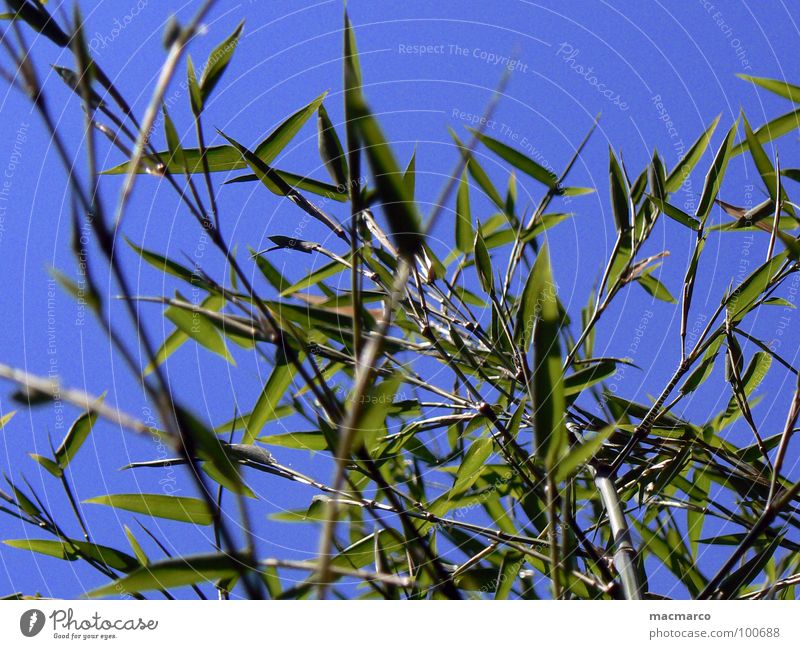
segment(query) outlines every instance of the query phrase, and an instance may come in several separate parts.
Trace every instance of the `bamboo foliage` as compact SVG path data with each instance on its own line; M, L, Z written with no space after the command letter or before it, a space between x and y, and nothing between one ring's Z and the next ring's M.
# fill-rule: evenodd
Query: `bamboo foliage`
M0 511L37 529L30 539L4 539L11 548L85 564L102 575L105 584L88 594L100 597L126 591L135 597L408 598L640 599L665 595L651 582L655 569L668 572L672 588L696 598L794 598L798 572L798 491L789 471L800 404L800 388L785 396L786 424L781 432L759 430L757 387L768 372L799 370L749 330L756 313L769 319L800 259L792 184L800 175L768 157L763 145L798 128L790 113L754 129L744 115L716 137L717 117L673 170L654 152L650 164L631 177L617 151L608 150L609 187L616 240L583 311L563 302L556 282L561 262L546 233L571 217L564 200L592 191L569 185L572 168L588 137L559 175L481 130L453 136L457 158L434 210L425 216L415 198L416 155L408 164L398 158L365 96L354 28L344 18L344 126L331 121L326 93L298 109L252 148L227 131L208 144L204 108L230 67L246 25L240 25L215 48L202 68L187 60L191 138L183 137L163 99L201 22L216 3L210 0L172 35L151 99L140 120L88 50L77 9L69 20L50 15L41 3L10 2L1 74L31 99L69 175L75 232L90 225L100 252L76 247L75 254L89 260L87 302L130 371L142 382L159 420L156 426L118 409L110 401L3 364L0 370L26 408L58 397L80 413L64 439L54 441L51 455L31 456L69 500L72 518L63 521L26 479L6 478ZM219 276L131 240L129 253L185 286L182 294L133 295L121 250L133 187L152 188L149 176L176 192L185 215L225 258L230 274ZM607 388L619 368L636 371L628 358L594 356L602 328L636 284L678 315L680 360L647 404L627 400ZM144 493L99 494L79 503L70 464L103 420L170 446L174 456L133 461L128 473L168 466L185 472L196 488L192 497ZM190 342L235 366L240 349L255 355L266 372L256 400L242 413L236 404L216 421L204 421L176 397L166 373L167 360ZM283 201L301 218L311 217L333 235L324 244L271 232L272 248L239 255L229 237L228 216L219 173L242 171L228 183L255 183L265 200ZM723 295L701 331L687 335L696 289L708 284L702 257L706 241L756 227L770 233L764 261ZM85 116L82 146L87 173L73 173L68 141L56 126L28 46L33 31L73 55L74 67L57 69ZM668 227L689 230L693 243L681 290L674 297L654 272L669 254L645 252L662 217ZM282 524L288 539L293 525L312 525L319 535L318 557L302 561L262 553L258 521L267 513ZM724 202L726 168L736 155L750 156L764 185L765 203L749 210ZM317 124L318 140L306 153L319 158L331 178L323 180L277 168L274 161L304 127ZM691 421L679 413L690 394L721 389L710 380L715 366L725 366L726 409L708 421ZM199 554L173 556L152 525L162 518L213 532L213 544L198 534ZM132 341L104 317L103 272L120 287L119 305L139 335ZM279 482L291 486L308 504L295 512L267 512L259 491ZM108 507L141 526L101 538L86 520ZM321 261L305 278L286 278L270 259L273 250ZM689 214L674 204L682 182L692 172L705 177L696 212ZM320 454L326 475L306 475L281 457L299 450ZM442 260L426 236L444 224L446 211L452 213L452 252ZM162 341L150 340L142 319L159 305L173 332ZM509 172L506 198L480 163L479 153L494 156ZM777 80L747 77L764 90L800 103L798 88ZM100 142L117 149L122 162L104 171L95 164ZM112 175L123 175L122 190L113 205L97 190ZM747 431L751 442L739 447L724 432L733 425ZM715 568L702 560L708 547L727 558ZM522 205L516 188L524 183L538 202ZM348 203L349 218L342 222L328 202ZM78 290L66 271L56 277L77 298ZM500 212L482 214L479 192ZM717 208L734 219L714 225ZM7 414L0 427L18 424ZM157 121L165 133L150 135Z

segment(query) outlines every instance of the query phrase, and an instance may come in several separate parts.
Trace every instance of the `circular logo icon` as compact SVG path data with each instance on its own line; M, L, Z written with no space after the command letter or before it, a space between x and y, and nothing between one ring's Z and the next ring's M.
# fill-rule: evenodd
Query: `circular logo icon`
M43 612L36 609L30 609L22 614L20 621L20 629L23 635L27 637L33 637L40 633L44 626L45 622L45 616Z

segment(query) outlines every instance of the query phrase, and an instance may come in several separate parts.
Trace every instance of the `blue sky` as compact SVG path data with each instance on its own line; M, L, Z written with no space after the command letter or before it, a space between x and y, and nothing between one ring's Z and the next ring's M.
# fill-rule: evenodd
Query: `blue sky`
M403 162L417 150L418 199L426 214L458 157L446 130L451 127L463 137L489 101L505 66L511 69L508 85L487 133L513 145L559 173L599 113L600 125L568 184L597 188L594 195L574 198L567 207L577 215L550 233L560 297L577 316L616 237L608 199L608 146L620 153L630 174L639 174L657 147L670 167L718 114L722 117L711 148L715 148L742 108L753 126L790 110L790 104L735 77L738 73L800 81L795 49L800 11L787 3L627 2L375 2L359 0L348 3L359 45L367 98ZM135 415L146 419L148 406L135 381L97 328L49 278L48 266L75 273L70 251L69 199L62 170L43 127L24 97L4 85L0 90L0 169L8 183L0 223L0 253L4 274L0 294L5 320L0 360L39 374L57 373L68 384L99 394ZM207 20L207 35L197 37L189 49L197 63L244 18L244 36L206 114L207 133L219 128L244 143L257 143L288 115L327 89L326 106L335 124L341 123L341 1L280 3L220 3ZM160 39L171 9L184 21L198 5L123 0L83 5L92 53L142 114L165 54ZM642 399L661 389L678 357L678 311L633 286L621 296L598 332L597 352L631 356L642 371L628 370L617 381L620 395ZM188 345L168 364L175 392L215 425L230 418L234 393L243 409L250 409L270 369L247 355L238 356L236 369ZM111 468L159 454L153 445L100 423L72 469L80 499L104 493L169 488L191 496L190 480L179 475L130 475ZM194 223L172 194L145 176L138 182L123 230L132 240L173 256L190 255L212 272L224 272L224 262L204 244ZM26 455L28 451L46 452L48 431L58 441L76 413L45 406L30 412L21 410L1 434L0 465L14 480L24 474L57 512L67 512L58 487ZM294 233L298 217L293 209L251 184L221 188L224 232L241 249L267 247L266 235ZM708 241L692 323L710 315L730 281L750 272L766 252L766 236L742 234ZM0 546L0 593L18 591L77 595L104 580L82 569ZM36 41L33 56L53 95L51 107L74 152L80 147L82 115L77 101L46 66L71 63L48 42ZM663 218L646 252L671 251L660 272L660 280L677 296L693 241L690 232ZM308 526L291 529L266 522L260 547L265 555L306 557L316 549L316 532ZM734 160L720 197L737 205L757 204L764 194L757 171L744 155ZM311 122L276 162L280 168L326 178L316 154L316 132ZM786 376L774 370L760 390L759 420L773 433L782 424L789 397ZM780 339L781 351L791 362L797 351L796 315L776 311L751 322L752 332L768 340ZM257 516L306 505L313 494L265 479ZM139 293L167 293L176 288L126 250L121 255ZM182 70L165 98L180 131L189 139L190 116ZM92 528L103 542L125 544L113 512L87 506ZM206 548L208 540L177 525L158 525L177 550ZM729 395L721 388L687 403L688 412L701 418L724 408ZM272 260L297 279L318 260L278 252ZM783 167L799 166L796 135L789 135L767 149L780 152ZM171 330L154 307L145 308L150 334L158 342ZM328 463L306 454L289 457L303 470L329 476ZM452 211L448 211L433 234L441 252L452 237ZM482 161L501 188L507 180L506 167L484 151ZM0 538L29 535L8 517L0 517ZM521 179L520 202L536 202L541 188ZM311 222L302 237L334 246L323 229ZM103 179L103 195L113 201L122 181L117 177ZM710 158L707 153L692 180L692 192L699 192ZM0 413L15 409L6 384L0 391ZM104 168L122 162L119 152L109 150L100 155ZM113 308L112 321L130 331L121 309ZM478 216L490 216L489 203L476 198ZM722 223L727 218L715 209L712 218ZM696 199L684 191L685 209ZM343 219L346 207L329 208Z

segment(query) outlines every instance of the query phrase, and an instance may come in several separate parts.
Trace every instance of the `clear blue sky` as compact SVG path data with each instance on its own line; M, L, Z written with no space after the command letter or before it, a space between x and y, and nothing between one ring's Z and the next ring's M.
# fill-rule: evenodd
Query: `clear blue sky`
M483 111L506 65L512 67L510 81L489 132L560 172L599 112L600 126L569 184L596 187L596 195L575 198L568 207L577 214L551 234L561 298L577 316L612 245L615 233L608 201L607 151L610 143L622 155L630 174L638 174L657 147L670 166L718 114L722 115L713 148L743 107L753 125L789 111L791 105L736 78L737 72L800 82L796 51L800 10L790 3L617 1L531 2L349 2L361 54L367 97L403 161L417 149L418 199L432 202L457 158L446 128L465 134L471 118ZM10 182L0 219L0 305L5 313L0 359L39 374L57 373L68 384L96 393L108 390L108 401L145 419L147 400L89 317L83 324L74 303L49 281L48 266L75 273L70 251L69 200L63 173L41 123L20 93L0 88L0 173ZM246 143L258 142L284 117L328 89L327 107L335 124L341 121L341 1L284 3L262 2L220 3L208 20L208 35L196 38L190 49L197 63L245 17L245 35L205 117L208 134L218 128ZM85 29L96 58L142 114L165 53L160 39L171 10L156 1L83 3L88 25ZM661 389L677 359L677 309L653 300L636 286L622 295L598 334L598 351L632 357L643 371L628 370L619 380L618 393L642 399ZM228 419L234 391L243 410L250 409L269 368L242 354L235 370L188 345L168 365L175 391L215 425ZM222 270L221 259L202 247L195 224L167 190L146 176L138 184L123 230L133 240L176 257L195 256L212 272ZM123 474L110 467L159 455L154 447L101 422L72 468L80 500L103 493L159 490L171 477L163 473ZM0 467L15 480L24 474L57 512L66 512L59 486L26 457L27 451L47 452L48 431L58 441L76 412L45 406L31 412L21 410L0 437ZM297 213L254 185L223 188L223 227L234 243L264 247L267 234L293 234ZM104 579L77 567L0 546L0 594L15 591L78 595ZM693 317L709 316L725 287L765 254L767 239L756 234L709 241ZM75 151L79 147L82 115L77 101L46 65L71 62L41 39L33 55L54 97L51 107ZM652 254L669 249L660 279L677 296L692 241L687 231L664 219L647 250ZM316 530L263 524L262 553L303 558L316 549ZM744 155L734 160L721 197L732 204L760 203L763 192L757 172ZM314 124L310 123L277 163L285 169L325 178L317 158ZM312 493L263 479L255 516L307 505ZM775 370L760 390L759 419L772 434L783 422L789 394L774 396L788 378ZM781 353L793 360L798 340L795 313L782 336L777 323L783 312L752 322L752 331L768 340L781 336ZM175 288L124 250L125 265L141 293L169 292ZM87 506L86 513L99 541L125 546L113 511ZM178 525L158 525L177 551L208 549L208 538ZM181 132L191 126L182 70L166 97ZM701 417L723 409L729 396L721 387L718 395L705 393L687 407ZM796 133L776 143L784 167L799 166ZM305 454L282 458L327 479L329 464ZM279 254L273 259L297 279L315 260ZM0 515L0 538L37 534ZM149 330L159 341L170 329L150 307ZM506 169L488 155L483 161L500 187L505 183ZM540 188L523 180L519 200L534 201ZM104 195L113 200L120 185L119 177L103 179ZM0 391L0 413L14 409L7 383ZM172 489L191 496L190 480L177 473ZM310 223L302 238L322 241L327 233ZM692 182L698 192L710 160L707 154ZM435 233L446 243L453 229L449 216ZM176 12L185 21L199 3L188 2ZM122 162L119 153L110 151L103 167ZM480 217L490 216L488 204L476 201ZM121 309L114 309L114 321L127 327ZM203 354L202 374L197 370L197 354Z

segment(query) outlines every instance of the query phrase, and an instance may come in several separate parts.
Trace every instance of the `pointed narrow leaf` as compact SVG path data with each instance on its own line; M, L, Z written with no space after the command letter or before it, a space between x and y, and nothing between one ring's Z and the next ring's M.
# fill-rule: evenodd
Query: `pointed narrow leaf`
M225 134L221 133L235 148L265 187L274 193L286 197L308 214L323 223L341 238L346 239L343 229L335 220L309 201L292 187L270 166L245 147Z
M112 548L83 541L72 540L68 541L37 539L14 539L2 541L4 544L14 548L26 550L69 561L75 561L83 556L89 558L113 569L128 572L138 567L139 563L134 557Z
M481 286L486 294L493 293L494 281L491 258L489 254L483 238L480 226L475 234L474 244L475 262L476 267Z
M754 132L755 137L760 144L765 144L800 128L800 107L791 112L774 119L758 128ZM747 149L748 145L746 139L737 144L732 151L732 155L738 155Z
M699 161L706 149L714 133L721 116L717 116L707 129L696 141L672 171L667 177L665 183L665 189L667 194L677 191L686 180L691 172Z
M738 119L728 132L723 142L718 150L714 160L706 176L704 185L699 202L696 214L697 218L704 224L717 197L731 154L731 149L736 132L738 128Z
M750 82L767 90L792 101L796 103L800 103L800 87L788 83L780 80L761 77L756 77L739 73L737 76L742 79Z
M62 470L67 467L69 463L75 456L82 445L90 433L97 419L97 415L93 413L83 413L73 424L59 447L55 453L55 461Z
M564 418L565 408L565 400L561 357L559 339L559 309L554 287L548 247L546 244L539 253L531 271L534 275L536 302L539 306L539 318L534 331L533 401L536 445L536 454L544 460L548 468L552 469L561 457L566 447L567 438Z
M346 187L348 175L347 162L344 151L338 136L324 106L320 104L318 111L318 146L321 159L335 184L340 187Z
M210 555L193 555L170 559L136 569L128 575L109 584L87 593L87 597L101 597L117 595L121 592L138 593L203 583L220 579L233 579L240 573L237 565L241 565L241 560L226 554L212 554Z
M352 108L357 121L356 126L372 171L385 214L396 245L401 255L411 258L420 252L422 245L419 220L416 207L406 191L406 185L389 146L376 120L361 99Z
M201 500L193 498L172 496L157 494L116 494L95 497L84 501L85 503L106 505L115 508L155 517L168 519L200 525L208 525L212 523L212 517L205 503Z
M473 230L472 219L470 207L469 186L466 171L462 175L457 194L455 235L456 243L459 250L464 253L472 252L474 248L474 240L475 236Z
M482 472L486 467L486 463L491 456L493 443L490 438L481 438L476 440L470 445L458 470L455 483L449 493L449 498L454 498L467 492L480 477Z
M235 29L223 42L218 45L210 55L199 81L199 85L203 102L205 103L213 90L215 88L228 65L238 43L244 24L242 20Z
M260 433L266 422L274 418L280 401L291 383L295 373L295 368L282 353L278 353L278 360L257 401L248 419L245 433L243 439L243 444L252 444Z
M515 149L497 140L474 129L469 130L488 148L504 160L516 168L537 180L549 188L553 189L557 187L558 178L554 173Z
M631 215L629 189L625 175L612 149L609 146L609 169L610 187L613 215L618 232L627 232L632 227L631 222Z

